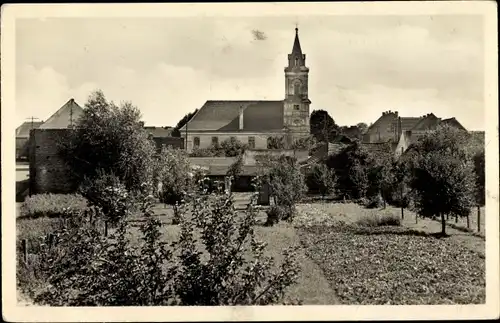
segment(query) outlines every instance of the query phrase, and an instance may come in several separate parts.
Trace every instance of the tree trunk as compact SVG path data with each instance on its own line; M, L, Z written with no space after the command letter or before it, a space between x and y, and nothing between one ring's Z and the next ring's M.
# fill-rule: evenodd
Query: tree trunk
M418 224L418 215L419 214L415 213L415 223Z
M455 215L455 223L458 223L458 215Z
M404 208L405 207L401 206L401 216L403 220L404 218Z
M468 213L466 218L467 222L467 228L470 229L470 217Z
M446 214L446 219L448 222L449 218L449 214Z
M441 213L441 233L443 236L446 235L446 221L444 213Z
M480 207L478 204L477 209L477 228L479 233L481 230L481 224L480 226L481 220Z

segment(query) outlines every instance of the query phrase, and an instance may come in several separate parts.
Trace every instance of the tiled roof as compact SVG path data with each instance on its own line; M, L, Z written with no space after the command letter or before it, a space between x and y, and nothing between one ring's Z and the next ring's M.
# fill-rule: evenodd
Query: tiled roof
M144 128L148 134L150 134L154 137L170 137L172 132L173 127L159 127L149 126L145 126Z
M435 116L433 113L430 114L420 118L418 122L410 129L413 130L426 130L435 129L435 128L439 123L440 119ZM406 131L408 129L402 128Z
M68 128L71 124L75 124L78 118L83 114L83 109L73 100L75 99L71 99L65 104L57 111L44 123L38 128L43 129L64 129Z
M20 125L16 130L16 138L28 138L29 136L30 131L32 128L35 129L39 128L43 123L44 122L33 122L33 124L29 121L27 121Z
M410 130L417 125L417 124L421 119L421 117L401 117L401 128L403 131L406 130Z
M301 56L302 54L302 52L299 39L298 32L298 28L295 29L296 33L295 38L292 51L292 55L296 55Z
M372 153L376 152L380 152L391 153L392 151L392 145L389 143L384 142L382 143L361 143L361 146L365 148L367 150Z
M464 128L462 124L460 124L456 118L452 117L452 118L445 119L440 122L440 124L447 124L451 126L456 127L463 130L466 130L465 127Z
M193 117L188 124L188 131L218 131L222 132L235 131L239 131L239 115L240 107L244 107L243 114L243 129L240 131L262 132L271 131L281 131L284 125L283 120L283 101L207 101ZM185 125L180 131L185 131Z

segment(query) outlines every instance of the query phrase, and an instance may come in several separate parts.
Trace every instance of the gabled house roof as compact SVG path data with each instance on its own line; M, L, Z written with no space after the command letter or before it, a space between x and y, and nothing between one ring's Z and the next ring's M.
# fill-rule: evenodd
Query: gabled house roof
M148 135L152 135L154 138L165 137L170 137L173 129L172 127L162 127L148 126L143 127L148 134Z
M43 123L43 121L41 122L33 122L27 121L20 125L16 130L16 138L29 138L30 131L32 128L35 129L39 128Z
M79 117L83 114L83 109L73 100L75 99L71 99L66 103L57 111L45 122L38 128L43 129L65 129L69 127L76 122Z
M448 118L441 121L440 124L444 124L452 126L458 128L462 130L466 130L466 128L461 124L458 121L455 117L451 117L453 118Z
M428 130L435 129L441 120L432 113L429 114L420 118L418 122L413 126L414 127L407 130ZM406 130L405 128L402 129Z
M238 132L236 131L249 132L258 132L279 131L283 130L284 124L284 105L283 101L214 101L210 100L205 103L187 124L188 131ZM239 116L241 107L243 110L243 128L239 130ZM180 130L181 134L185 130L185 125Z

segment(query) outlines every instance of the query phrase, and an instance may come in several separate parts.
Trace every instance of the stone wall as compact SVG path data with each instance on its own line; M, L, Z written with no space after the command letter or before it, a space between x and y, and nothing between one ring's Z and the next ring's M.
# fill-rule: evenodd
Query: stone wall
M69 129L35 129L31 131L30 140L30 158L29 162L30 192L31 194L52 193L73 193L76 189L75 182L71 175L70 170L62 159L58 154L59 146L59 142L68 134Z

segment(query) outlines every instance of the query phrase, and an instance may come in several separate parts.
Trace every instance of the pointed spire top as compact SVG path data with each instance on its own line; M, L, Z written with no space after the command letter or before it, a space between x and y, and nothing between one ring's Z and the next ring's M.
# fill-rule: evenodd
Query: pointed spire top
M295 54L302 55L302 53L299 39L298 34L298 27L297 24L295 29L296 33L293 47L292 51L292 55Z

